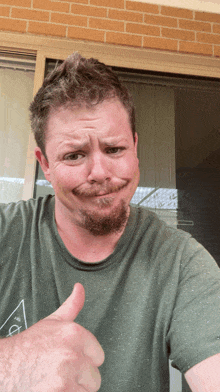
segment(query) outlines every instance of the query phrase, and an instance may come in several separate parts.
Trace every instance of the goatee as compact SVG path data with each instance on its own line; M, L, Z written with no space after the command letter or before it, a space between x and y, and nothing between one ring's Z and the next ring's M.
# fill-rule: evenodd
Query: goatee
M90 212L83 210L79 211L81 212L82 221L80 225L90 232L93 236L102 236L114 233L120 232L124 227L127 221L128 217L128 209L124 201L121 201L121 204L113 209L109 215L104 216L98 212Z

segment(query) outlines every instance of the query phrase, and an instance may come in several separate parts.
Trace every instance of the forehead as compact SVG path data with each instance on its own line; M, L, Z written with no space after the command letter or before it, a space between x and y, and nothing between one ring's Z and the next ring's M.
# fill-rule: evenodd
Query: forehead
M69 104L52 111L50 113L47 125L46 140L59 136L62 137L81 138L90 133L99 134L99 136L106 135L117 136L121 133L131 135L132 133L128 112L123 105L118 99L113 99L109 100L106 100L94 106L78 105L76 106Z

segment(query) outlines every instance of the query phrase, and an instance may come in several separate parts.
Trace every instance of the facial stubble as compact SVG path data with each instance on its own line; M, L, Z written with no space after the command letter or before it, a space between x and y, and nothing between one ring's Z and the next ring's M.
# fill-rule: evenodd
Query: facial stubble
M128 208L125 202L121 200L120 204L117 206L107 215L103 213L98 211L86 211L81 208L80 212L82 220L80 225L90 232L93 236L104 236L109 234L118 233L124 228L128 218ZM107 206L107 204L111 204L111 200L105 199L101 201L102 205L100 205L100 211L104 208L104 202Z

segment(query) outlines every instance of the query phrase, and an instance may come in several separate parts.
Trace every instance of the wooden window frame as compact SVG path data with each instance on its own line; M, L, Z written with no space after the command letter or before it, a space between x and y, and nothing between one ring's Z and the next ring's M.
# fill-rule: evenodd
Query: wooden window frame
M47 59L58 59L63 60L72 52L77 51L85 57L94 57L111 66L142 70L175 74L215 78L220 78L220 59L212 57L174 53L156 50L143 49L124 46L105 44L85 41L73 40L69 40L40 36L31 35L7 32L0 32L0 53L7 53L15 56L18 55L35 56L36 62L33 94L35 95L42 84L45 72L45 66ZM36 162L34 154L35 141L32 133L30 133L26 162L23 196L22 198L26 200L33 197L34 186L36 166Z

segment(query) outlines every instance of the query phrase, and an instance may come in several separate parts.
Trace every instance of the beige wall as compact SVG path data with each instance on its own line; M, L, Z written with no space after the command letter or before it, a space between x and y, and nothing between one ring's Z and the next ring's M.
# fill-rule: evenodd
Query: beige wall
M157 4L169 6L173 7L186 8L194 10L204 11L207 12L220 13L220 0L211 0L213 1L205 0L155 0L149 0L151 1L145 0L132 0L135 1L139 1L145 3Z

